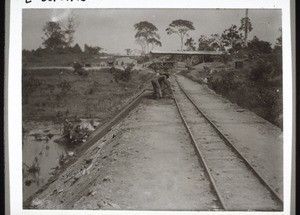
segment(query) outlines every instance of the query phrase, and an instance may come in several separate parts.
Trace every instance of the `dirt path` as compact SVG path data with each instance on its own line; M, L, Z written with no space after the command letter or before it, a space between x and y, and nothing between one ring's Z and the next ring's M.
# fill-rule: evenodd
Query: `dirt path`
M197 157L172 100L162 100L158 101L145 99L134 111L93 147L53 184L33 201L33 205L37 208L50 209L102 209L157 210L211 210L218 209L217 200L203 171L199 164Z
M151 210L194 210L203 211L219 209L218 201L203 170L200 165L192 145L172 100L165 99L157 101L145 98L139 106L88 150L53 183L32 201L32 207L39 209L76 209ZM205 87L180 76L179 80L183 86L201 106L205 112L234 143L246 157L278 192L282 195L282 142L280 130L254 114L228 102Z
M183 116L193 136L196 145L200 152L201 156L204 160L207 166L208 171L213 179L216 188L223 203L225 210L234 211L272 211L274 210L279 211L283 209L280 201L277 201L267 188L263 185L253 172L248 169L243 160L232 151L232 148L227 145L211 125L189 100L178 86L174 85L174 95Z
M219 128L235 145L240 151L255 168L279 194L282 198L283 192L283 146L282 133L280 129L253 113L236 105L231 103L227 100L216 94L205 85L201 85L186 78L178 75L178 80L182 86L203 111Z

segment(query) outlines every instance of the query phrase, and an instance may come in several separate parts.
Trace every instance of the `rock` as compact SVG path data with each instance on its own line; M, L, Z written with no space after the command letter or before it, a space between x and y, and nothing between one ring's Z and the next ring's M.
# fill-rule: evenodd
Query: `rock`
M106 207L107 205L107 203L103 200L101 199L97 204L100 209L102 209Z
M80 129L87 129L89 131L94 131L95 129L91 124L90 122L81 122L80 125Z
M87 195L87 196L92 195L90 196L95 196L97 192L93 190L89 190L88 194Z
M97 121L93 120L92 119L91 125L95 128L99 125L101 124Z
M104 141L98 145L97 148L100 149L105 145Z
M90 173L90 171L93 165L90 165L86 170L86 174L89 175Z
M121 209L121 208L118 204L112 203L108 203L109 205L116 209Z
M111 147L113 148L119 145L121 143L119 143L119 142L115 144Z
M56 189L54 189L50 196L55 195L56 195L58 191L57 187Z
M74 180L77 181L82 175L82 173L80 172L74 176Z
M26 181L25 179L25 184L26 186L30 186L32 182L32 181L27 179Z
M103 182L111 182L112 180L110 176L107 176L103 178Z
M48 136L46 135L42 135L38 133L36 134L34 134L35 140L40 141L46 140L47 141L48 140Z
M41 203L42 205L42 201L39 199L35 199L31 202L31 206L36 207L40 205Z
M90 164L91 163L93 159L91 158L87 159L85 159L86 164Z
M70 157L74 156L74 152L73 151L69 151L68 154L68 156L72 156Z

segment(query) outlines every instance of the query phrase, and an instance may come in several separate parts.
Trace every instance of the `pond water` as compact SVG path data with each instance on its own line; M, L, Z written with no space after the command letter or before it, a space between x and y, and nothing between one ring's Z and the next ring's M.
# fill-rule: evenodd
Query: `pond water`
M40 188L47 183L48 179L52 176L51 171L52 173L55 169L60 166L59 161L62 156L66 156L67 152L66 147L61 144L57 144L54 140L61 137L59 130L47 129L44 130L40 129L32 130L23 134L23 147L22 151L23 157L23 200L25 200L34 193ZM47 137L48 134L49 140Z

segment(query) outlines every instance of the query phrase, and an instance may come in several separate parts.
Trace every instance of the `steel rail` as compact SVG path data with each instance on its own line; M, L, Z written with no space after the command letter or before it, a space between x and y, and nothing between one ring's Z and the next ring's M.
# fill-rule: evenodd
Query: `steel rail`
M220 194L220 192L217 187L214 179L210 172L210 171L199 148L196 143L196 141L184 117L177 101L173 92L172 90L173 98L174 100L178 111L181 118L187 130L192 141L192 143L195 149L199 159L201 163L202 163L208 177L217 196L221 205L224 210L227 210L227 207L223 198Z
M231 142L218 128L209 118L206 114L203 113L203 112L198 106L195 102L188 94L183 88L176 78L176 82L178 85L180 89L191 102L194 106L199 112L199 113L203 115L204 117L210 124L215 130L221 138L222 139L223 139L227 146L229 146L244 162L248 168L260 181L271 193L279 202L283 207L283 201L281 197L278 194L266 181L255 169L247 160L238 150Z

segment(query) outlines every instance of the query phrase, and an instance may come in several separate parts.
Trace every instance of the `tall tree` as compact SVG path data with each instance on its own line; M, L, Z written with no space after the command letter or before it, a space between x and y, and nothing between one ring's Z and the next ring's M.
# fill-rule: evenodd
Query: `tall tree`
M244 31L244 46L247 47L247 43L248 33L252 31L253 30L252 25L252 24L249 17L248 16L248 9L246 9L246 17L242 18L241 21L241 25L239 29L240 31Z
M252 40L248 42L248 46L250 50L251 49L259 53L271 53L272 49L271 47L271 43L269 42L260 40L257 36L254 36Z
M64 29L64 33L66 38L66 46L70 48L74 41L74 34L76 30L79 25L79 23L76 19L74 15L69 15L67 19L66 23L62 23L62 28Z
M134 25L134 29L137 31L135 35L136 41L141 44L146 45L146 50L144 50L147 54L149 51L149 46L150 42L154 40L159 41L160 37L157 32L158 30L156 26L151 23L146 21L142 21L142 22L137 23ZM143 50L143 45L142 48Z
M196 49L196 43L192 37L191 37L187 39L184 45L186 46L188 51L195 51Z
M187 20L183 20L179 19L180 20L175 20L170 23L168 28L166 30L168 35L170 35L174 33L178 35L180 37L181 43L181 52L183 49L183 44L184 38L185 36L189 36L188 33L190 31L195 29L192 22Z
M61 27L61 25L59 22L55 22L49 21L51 22L48 22L44 25L43 30L46 38L42 37L43 41L43 45L44 45L46 49L54 50L58 48L63 48L67 45L65 35Z
M210 40L210 46L215 50L224 50L224 42L222 37L218 34L212 34Z
M139 37L135 39L135 43L141 46L141 53L144 54L146 53L146 45L147 47L146 43L146 39L141 37Z
M81 47L80 47L78 43L77 42L74 46L73 48L72 46L72 52L77 53L82 53Z
M237 28L237 26L235 25L231 25L231 27L227 29L225 29L221 36L223 40L225 45L230 46L234 49L241 45L243 36L242 35Z
M211 39L206 37L207 36L201 35L199 39L198 40L198 50L201 51L213 51L214 49L214 48L210 46L210 45L212 41Z
M155 38L150 38L148 41L149 44L151 44L151 51L154 47L155 46L160 46L161 48L162 44L159 40L158 40Z
M89 46L86 44L84 44L84 52L88 54L99 54L99 50L100 51L104 48L102 48L98 46L92 47L94 46Z
M280 52L282 52L282 30L280 27L279 30L281 34L276 40L274 50Z

